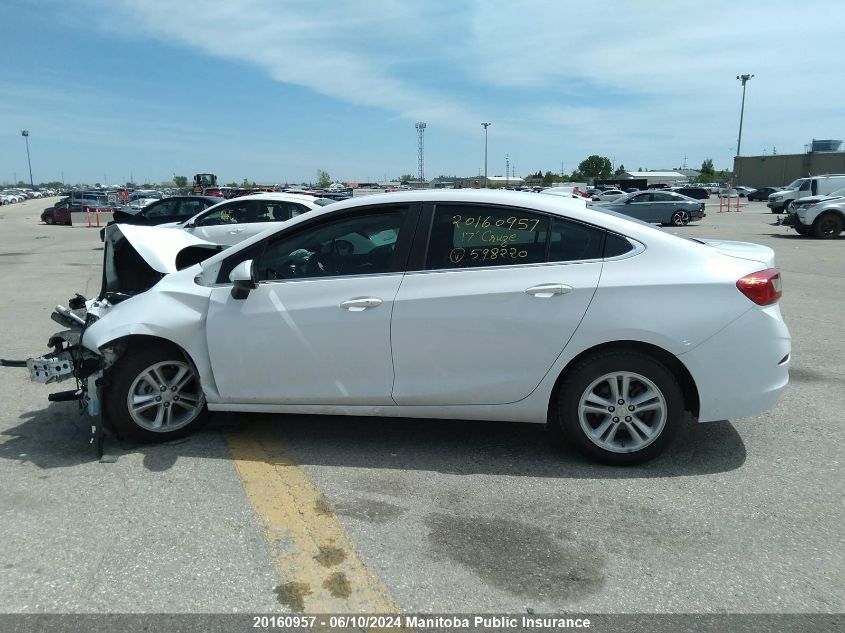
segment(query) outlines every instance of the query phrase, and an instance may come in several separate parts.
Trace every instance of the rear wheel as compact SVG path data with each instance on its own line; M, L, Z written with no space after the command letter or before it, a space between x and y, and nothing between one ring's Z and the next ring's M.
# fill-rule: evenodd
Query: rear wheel
M207 416L206 402L196 370L193 365L176 347L165 344L154 344L147 347L131 347L111 370L104 403L108 417L121 436L144 442L160 442L167 441L189 434L202 424Z
M842 231L843 227L842 218L833 213L825 213L817 218L813 225L813 233L815 237L822 239L830 239L838 237Z
M662 364L647 354L633 351L611 350L589 357L570 370L560 384L557 393L557 419L550 422L557 425L561 439L594 460L613 465L634 465L652 459L666 448L680 423L684 412L682 391L673 373Z
M689 223L690 219L689 213L686 210L680 209L674 212L671 219L673 226L685 226Z

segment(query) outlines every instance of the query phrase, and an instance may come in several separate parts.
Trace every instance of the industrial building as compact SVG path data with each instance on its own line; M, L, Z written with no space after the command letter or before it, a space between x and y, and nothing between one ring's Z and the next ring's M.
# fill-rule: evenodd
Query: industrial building
M813 140L806 148L806 152L799 154L779 154L735 157L734 162L734 169L737 184L754 187L777 186L786 185L798 178L814 175L837 174L845 174L845 151L841 151L843 140Z
M689 177L677 171L624 171L614 176L614 179L619 180L645 179L648 186L659 184L673 184L679 182L685 182L689 180Z

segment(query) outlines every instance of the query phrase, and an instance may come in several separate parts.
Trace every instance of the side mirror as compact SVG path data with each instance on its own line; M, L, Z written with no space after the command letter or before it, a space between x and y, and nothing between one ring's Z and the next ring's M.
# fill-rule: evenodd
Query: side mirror
M247 298L251 290L257 288L257 283L254 272L254 264L253 260L247 260L237 265L231 272L229 278L233 285L231 296L237 300L243 300Z

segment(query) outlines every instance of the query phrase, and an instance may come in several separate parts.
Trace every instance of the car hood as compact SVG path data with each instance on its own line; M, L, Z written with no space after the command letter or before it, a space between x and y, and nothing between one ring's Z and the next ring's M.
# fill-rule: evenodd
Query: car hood
M721 253L732 257L760 262L770 267L774 267L775 263L775 255L773 249L758 244L745 242L709 239L693 238L697 241L713 248Z
M809 206L821 202L825 202L831 200L836 200L842 198L842 196L820 195L815 196L805 197L798 200L793 203L795 205L805 206Z
M113 295L125 298L148 289L157 283L163 276L194 265L223 250L226 246L212 243L198 238L184 231L126 224L111 224L106 227L104 238L103 280L101 298Z

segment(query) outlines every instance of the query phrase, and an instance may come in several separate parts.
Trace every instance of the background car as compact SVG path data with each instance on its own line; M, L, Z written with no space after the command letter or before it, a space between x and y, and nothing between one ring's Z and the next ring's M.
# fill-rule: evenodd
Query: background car
M602 207L647 222L667 225L684 226L693 221L699 220L705 217L704 203L670 191L653 191L649 190L625 195L612 202L601 204Z
M718 194L717 194L719 198L737 198L742 197L743 194L735 188L724 187L719 189Z
M796 210L792 217L793 221L792 225L799 234L812 236L821 239L833 239L839 237L845 225L845 198L834 198L827 201L821 202L814 205L801 207Z
M57 224L64 225L71 225L72 221L71 214L75 212L89 212L113 213L118 209L107 202L100 199L81 199L73 200L67 198L58 202L53 206L46 209L41 213L40 220L49 225Z
M609 189L607 190L598 192L593 194L592 199L594 201L604 202L607 201L613 201L624 196L626 193L618 189Z
M747 195L747 199L750 201L767 201L770 194L774 193L780 190L780 188L774 187L763 187L758 189L757 189Z
M262 193L234 198L212 206L186 221L179 223L161 225L165 227L182 229L201 239L217 244L233 245L258 233L280 227L286 221L315 209L331 204L330 200L303 195L279 193Z

